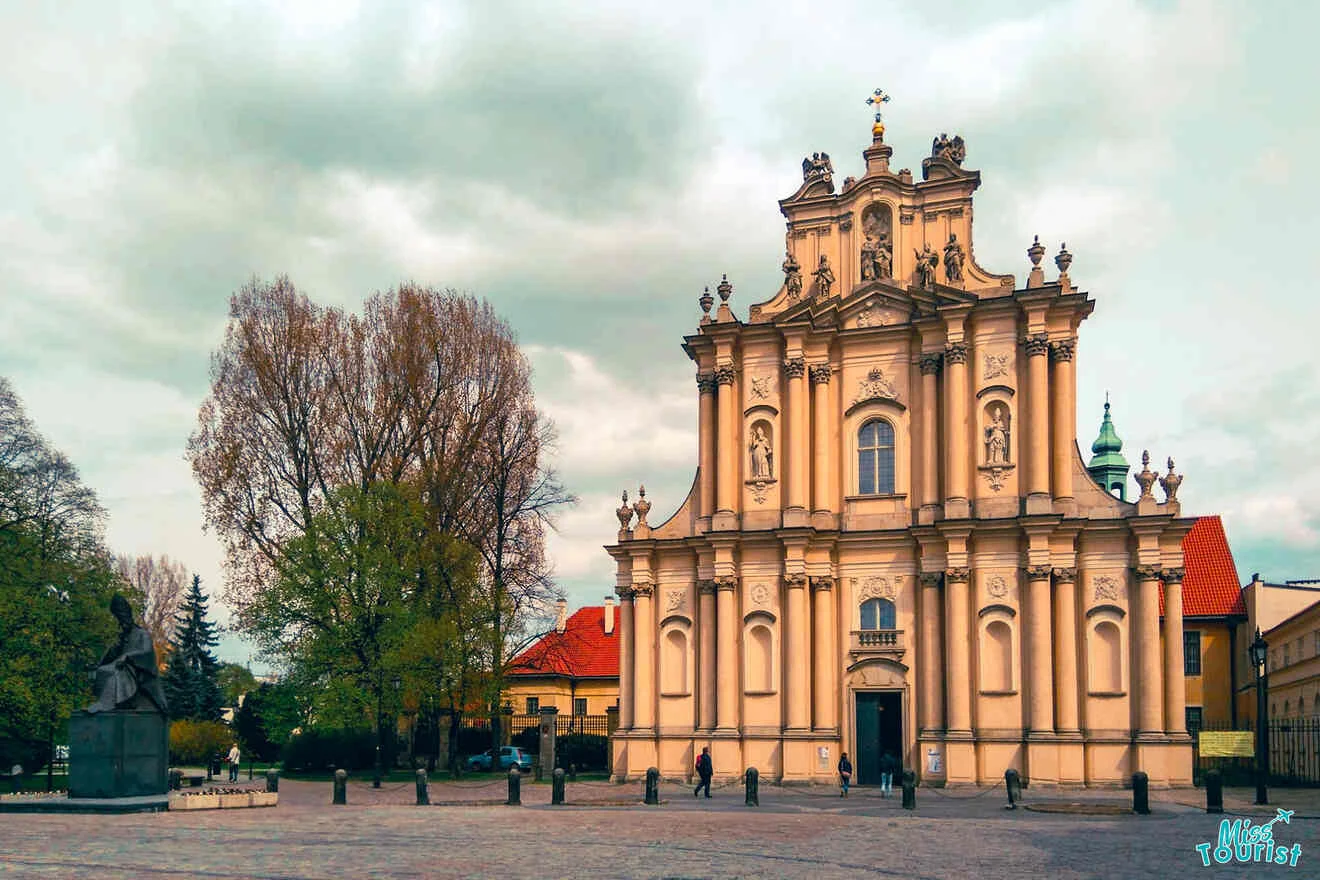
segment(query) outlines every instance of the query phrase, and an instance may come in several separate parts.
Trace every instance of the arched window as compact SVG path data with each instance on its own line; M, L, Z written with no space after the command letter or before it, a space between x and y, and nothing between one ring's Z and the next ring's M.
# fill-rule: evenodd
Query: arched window
M888 421L881 419L873 419L863 424L858 433L858 494L893 494L895 490L895 466L894 429Z
M662 694L687 694L687 637L681 629L671 628L664 638L661 670L662 684Z
M745 673L748 691L761 692L769 692L774 690L774 672L773 639L769 628L761 623L750 627L747 637Z
M860 607L861 630L877 630L896 629L896 616L894 603L886 599L878 598L872 598L862 603Z
M993 620L985 627L986 644L981 654L982 672L982 689L988 691L1013 691L1013 660L1012 633L1008 624L1001 620Z

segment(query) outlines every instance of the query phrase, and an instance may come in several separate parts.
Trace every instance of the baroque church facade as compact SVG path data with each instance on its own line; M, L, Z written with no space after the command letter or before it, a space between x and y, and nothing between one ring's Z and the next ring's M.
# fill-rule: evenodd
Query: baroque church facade
M1071 283L1066 247L1056 256L1057 278L1046 280L1039 240L1030 247L1026 285L979 267L972 254L973 196L981 175L966 168L962 138L937 137L916 181L909 169L893 170L878 113L862 176L836 185L828 154L804 160L802 187L779 204L788 225L783 287L735 318L728 280L700 299L704 315L682 347L695 365L699 410L699 462L691 492L667 522L651 526L646 496L620 508L617 541L605 548L617 565L620 667L619 728L612 739L614 778L635 779L654 766L666 777L686 777L702 747L710 746L717 775L734 776L749 767L782 781L833 781L841 751L852 756L858 783L877 781L880 756L889 750L928 785L995 783L1012 766L1032 783L1119 785L1142 769L1154 785L1191 784L1191 741L1184 727L1181 540L1195 520L1181 517L1172 462L1163 478L1144 465L1132 504L1089 473L1076 443L1075 369L1080 328L1096 303Z

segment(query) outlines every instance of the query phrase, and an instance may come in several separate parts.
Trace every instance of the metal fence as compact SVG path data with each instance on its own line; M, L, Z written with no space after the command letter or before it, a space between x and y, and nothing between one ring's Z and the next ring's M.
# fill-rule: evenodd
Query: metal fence
M1268 784L1280 786L1320 786L1320 715L1307 718L1269 719L1267 729L1270 768ZM1193 731L1193 772L1195 785L1203 784L1205 771L1218 768L1225 784L1229 786L1249 786L1255 783L1255 757L1202 757L1199 752L1199 731ZM1235 730L1252 733L1254 743L1255 728L1244 725L1203 725L1200 730L1210 731Z
M561 714L556 716L557 720L556 736L561 737L572 734L585 734L605 737L609 735L608 715L565 715ZM539 729L541 715L519 715L505 716L510 722L510 729L514 735L529 727Z

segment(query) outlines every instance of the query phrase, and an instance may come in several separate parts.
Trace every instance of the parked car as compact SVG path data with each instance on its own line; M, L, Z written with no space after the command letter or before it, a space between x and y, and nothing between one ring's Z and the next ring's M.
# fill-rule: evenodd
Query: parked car
M522 748L507 746L498 749L498 769L505 771L516 765L521 772L530 772L533 768L531 756ZM468 759L467 768L471 771L491 770L494 759L495 749L481 754L472 756Z

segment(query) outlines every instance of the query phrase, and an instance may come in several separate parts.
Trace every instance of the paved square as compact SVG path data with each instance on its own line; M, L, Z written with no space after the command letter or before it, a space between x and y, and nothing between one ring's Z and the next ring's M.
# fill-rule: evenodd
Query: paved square
M919 788L916 812L903 811L899 802L859 789L844 800L832 789L762 787L760 808L745 807L741 787L716 787L713 800L693 799L690 788L664 783L660 807L641 806L641 784L581 783L569 786L567 807L549 806L549 785L523 785L523 807L505 807L503 781L432 784L433 807L415 807L410 783L373 790L367 782L350 782L347 807L330 806L331 784L285 780L281 785L281 805L272 809L178 812L138 816L0 815L0 876L125 878L218 877L287 878L392 877L823 878L853 876L936 878L1080 878L1317 876L1320 836L1313 791L1292 800L1300 807L1291 824L1276 828L1279 843L1301 843L1304 851L1296 868L1261 865L1202 866L1194 845L1216 839L1219 820L1198 808L1202 792L1156 793L1152 816L1091 816L1005 810L1002 789L949 793ZM1130 803L1130 792L1044 792L1025 803ZM1274 800L1289 807L1288 791L1278 791ZM1229 809L1249 809L1230 796ZM1266 818L1258 807L1252 821Z

